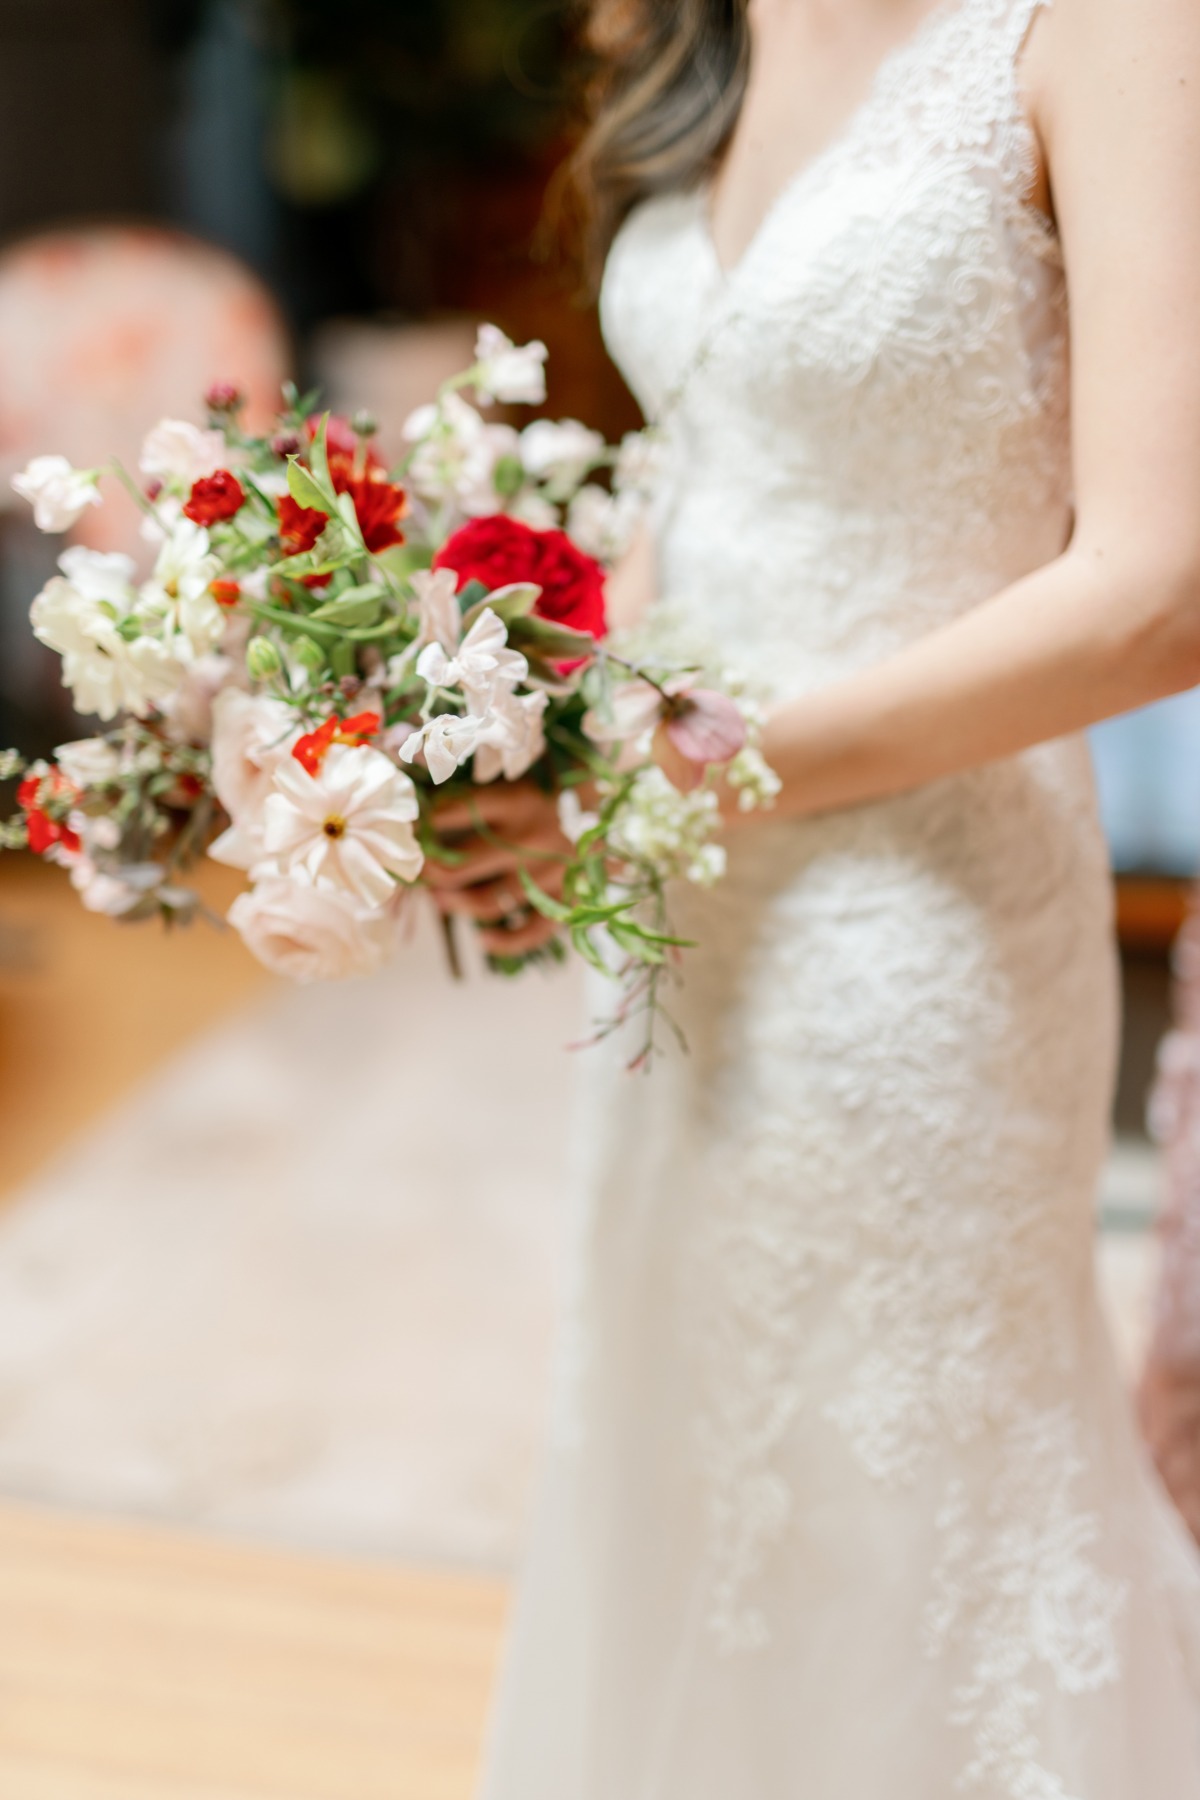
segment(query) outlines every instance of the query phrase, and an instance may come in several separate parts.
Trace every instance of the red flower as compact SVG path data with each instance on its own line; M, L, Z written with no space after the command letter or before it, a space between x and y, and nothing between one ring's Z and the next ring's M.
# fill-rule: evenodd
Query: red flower
M188 500L183 507L184 515L199 525L206 526L232 518L242 507L246 498L244 488L229 470L220 469L194 483Z
M240 597L241 590L240 585L236 580L216 578L209 585L209 594L220 606L231 607L235 605Z
M340 476L330 467L337 491L350 493L367 549L376 554L392 546L404 544L405 538L397 522L407 514L408 500L405 489L371 473L353 477Z
M18 786L17 801L26 816L28 846L36 854L44 856L58 845L71 854L78 854L82 848L80 838L64 819L54 818L41 803L49 797L67 807L78 797L79 791L57 767L52 766L42 771L29 773Z
M343 720L333 714L316 730L301 737L293 747L291 754L310 775L316 775L329 748L335 743L359 747L377 735L382 723L381 715L373 712L364 712Z
M454 534L434 559L434 568L450 568L458 574L460 591L469 581L478 580L490 591L515 583L533 583L543 590L534 610L538 616L601 639L606 634L605 575L601 565L578 548L566 534L558 530L538 531L505 515L496 515L471 521Z
M278 508L281 545L290 554L306 552L313 548L328 523L328 515L318 509L302 507L288 493L280 498Z

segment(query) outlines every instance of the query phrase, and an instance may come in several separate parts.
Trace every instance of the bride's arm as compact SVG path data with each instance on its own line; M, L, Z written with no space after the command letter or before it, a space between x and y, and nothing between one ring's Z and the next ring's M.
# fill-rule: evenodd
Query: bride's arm
M657 591L657 558L653 535L648 524L642 524L622 559L609 576L606 585L606 612L610 631L617 632L631 629L639 623L654 599Z
M884 662L782 708L769 721L764 749L785 783L779 810L798 815L883 797L1072 732L1200 682L1200 9L1193 0L1056 0L1032 37L1026 72L1066 258L1071 303L1076 526L1070 548L1051 564Z

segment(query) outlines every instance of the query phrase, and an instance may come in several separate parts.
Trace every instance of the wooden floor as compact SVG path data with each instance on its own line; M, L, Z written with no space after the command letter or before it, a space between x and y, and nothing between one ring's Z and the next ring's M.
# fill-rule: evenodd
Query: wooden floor
M87 1523L0 1506L0 1795L5 1800L469 1800L505 1609L504 1589L492 1582L260 1552L121 1525Z

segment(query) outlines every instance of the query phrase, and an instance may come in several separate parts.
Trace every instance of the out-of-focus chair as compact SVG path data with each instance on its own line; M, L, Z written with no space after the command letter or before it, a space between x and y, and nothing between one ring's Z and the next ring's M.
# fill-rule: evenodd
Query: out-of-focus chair
M97 224L33 235L0 251L0 713L0 736L36 746L70 723L54 660L34 642L27 623L28 602L52 570L60 545L41 538L10 486L11 476L37 454L59 452L83 468L119 459L136 480L140 444L148 428L164 415L200 419L203 394L214 380L234 380L248 398L248 420L265 424L277 408L280 386L292 363L289 336L278 307L258 279L227 253L184 235L152 227ZM114 479L105 484L106 505L87 511L74 534L96 549L149 553L139 539L136 506Z
M136 475L138 448L148 428L161 416L198 417L204 392L214 380L233 381L246 393L250 421L266 422L278 407L280 385L291 365L290 343L280 312L260 281L226 252L177 233L151 227L98 225L46 233L15 244L0 255L0 505L11 506L10 478L36 453L59 452L85 468L117 457ZM79 531L97 549L128 546L133 504L121 505L110 488L110 505L87 513Z

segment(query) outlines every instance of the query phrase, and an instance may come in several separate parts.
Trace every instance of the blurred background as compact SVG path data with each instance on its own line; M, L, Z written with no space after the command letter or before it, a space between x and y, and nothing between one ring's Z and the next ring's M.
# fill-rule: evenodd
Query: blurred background
M9 855L0 860L0 1620L0 1791L16 1800L165 1800L177 1793L221 1800L398 1800L467 1793L509 1569L518 1553L542 1426L558 1283L558 1203L569 1153L571 1058L580 1002L572 975L450 986L433 933L420 931L385 979L323 992L282 992L229 936L201 927L177 940L85 915L59 871ZM638 421L547 217L547 195L570 139L571 7L552 0L0 0L0 743L39 753L78 733L59 683L59 662L31 638L27 607L60 553L9 494L8 478L35 454L59 450L84 466L119 452L132 466L143 430L161 415L194 416L212 379L235 379L262 416L289 375L343 411L369 404L387 444L442 377L467 363L479 319L550 345L550 410L617 434ZM1136 1366L1153 1282L1159 1159L1145 1132L1146 1101L1171 1005L1170 955L1200 858L1200 703L1190 695L1096 733L1097 761L1118 883L1127 1016L1114 1157L1100 1206L1102 1268L1124 1356ZM134 522L117 505L87 519L98 547L117 547ZM471 1095L469 1135L450 1127L450 1090ZM215 909L233 895L228 871L206 877Z

